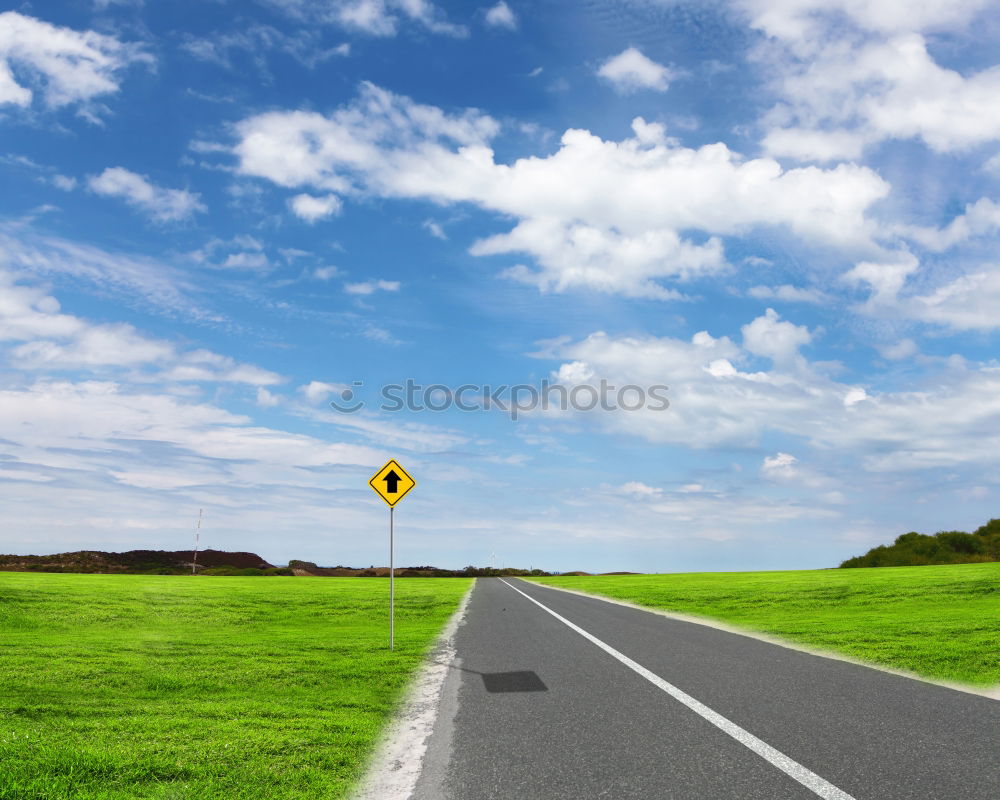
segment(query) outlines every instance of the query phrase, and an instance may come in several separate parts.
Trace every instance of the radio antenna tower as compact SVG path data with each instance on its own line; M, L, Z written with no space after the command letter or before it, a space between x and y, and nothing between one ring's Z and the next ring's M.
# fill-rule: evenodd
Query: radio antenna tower
M203 509L199 509L199 514L196 528L195 545L193 554L192 569L192 575L196 575L197 558L200 541L200 530L202 522Z

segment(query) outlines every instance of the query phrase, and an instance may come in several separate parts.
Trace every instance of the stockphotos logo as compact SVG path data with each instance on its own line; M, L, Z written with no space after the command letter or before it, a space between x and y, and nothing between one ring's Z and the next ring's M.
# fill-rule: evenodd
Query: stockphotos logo
M380 393L380 411L443 412L453 409L468 412L499 410L516 421L519 417L537 410L546 411L552 410L585 412L592 411L665 411L671 406L667 397L668 386L659 384L643 387L633 384L618 387L603 379L599 383L568 386L543 380L537 386L530 384L501 385L479 384L464 384L454 388L439 384L422 385L408 378L404 383L382 385ZM330 402L331 407L342 413L356 413L368 404L357 396L364 385L364 381L356 381L340 393L340 397Z

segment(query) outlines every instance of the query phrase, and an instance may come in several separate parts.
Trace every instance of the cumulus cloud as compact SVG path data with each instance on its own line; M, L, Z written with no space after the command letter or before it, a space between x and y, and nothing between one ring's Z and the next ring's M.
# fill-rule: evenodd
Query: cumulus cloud
M859 310L874 316L908 319L945 326L957 330L994 330L1000 328L1000 319L995 310L1000 302L1000 266L991 263L957 274L949 274L934 287L923 286L918 290L907 281L918 273L920 262L913 254L903 253L897 260L883 263L861 262L844 275L846 281L868 287L870 294Z
M988 4L988 0L960 0L950 3L915 3L902 0L874 3L839 0L829 3L806 0L772 3L761 0L737 0L753 25L773 37L757 56L774 72L774 89L782 99L763 120L768 131L763 143L769 154L816 162L859 158L866 147L886 140L915 139L941 154L960 152L1000 138L1000 113L992 99L1000 88L1000 72L994 67L965 74L937 63L928 51L927 33L945 30L955 31L969 24Z
M910 0L881 0L877 4L859 0L733 0L734 6L747 14L752 25L777 38L790 41L807 41L823 35L831 22L847 20L861 30L890 34L908 31L943 30L964 26L979 12L988 6L992 0L950 0L946 2L914 2Z
M769 358L775 362L784 364L794 361L799 355L799 348L810 342L812 337L807 328L781 320L777 312L769 308L763 316L742 327L743 345L748 352Z
M326 401L329 396L335 392L343 391L346 387L342 384L335 384L314 380L307 384L302 385L298 387L297 391L301 393L310 404L316 405Z
M919 260L909 252L900 252L894 259L879 262L867 261L858 263L844 275L844 280L849 283L869 285L872 292L867 302L867 308L870 309L895 304L899 294L906 281L919 267Z
M995 330L1000 328L1000 315L996 312L1000 305L1000 266L991 266L990 268L962 275L926 294L908 297L901 305L905 315L928 322L941 324L959 330Z
M341 203L338 197L332 194L318 196L302 193L291 198L289 203L292 210L298 217L310 223L340 212Z
M649 89L662 92L669 88L669 82L676 75L668 68L650 59L635 47L629 47L617 55L606 60L597 71L598 75L611 83L618 92L628 93L643 89Z
M258 387L256 395L256 402L259 407L264 408L273 408L281 404L281 398L263 387Z
M488 26L498 28L513 30L517 28L517 17L504 0L500 0L497 4L488 9L485 16L485 21Z
M770 158L746 159L719 142L690 150L667 138L661 126L634 120L634 138L610 142L584 130L566 130L556 151L548 156L519 158L511 164L498 163L489 144L500 128L493 118L472 110L452 115L364 83L358 99L328 116L306 111L272 112L248 118L237 124L239 171L290 189L306 187L347 196L359 190L386 197L426 199L441 204L470 203L519 220L512 230L474 243L472 252L479 255L527 254L537 263L510 268L508 276L554 291L581 288L638 296L677 297L678 293L659 285L660 280L680 281L726 268L720 236L743 234L756 228L783 228L802 238L852 250L872 250L876 226L865 216L869 207L888 193L889 185L868 168L843 163L832 169L786 169ZM700 242L684 238L681 231L703 231Z
M258 239L252 236L241 234L228 239L213 238L200 248L188 254L191 259L204 266L212 269L243 270L261 273L269 272L274 268L274 264L265 250L264 244Z
M941 228L935 228L907 225L895 225L891 230L895 233L915 241L932 252L943 252L976 238L995 234L1000 228L1000 205L988 198L982 198L976 202L966 205L963 213L954 217L948 225Z
M116 92L119 87L119 73L132 63L141 62L152 63L152 58L139 47L93 31L80 31L58 26L12 11L0 13L0 105L11 104L25 108L30 106L37 94L42 97L47 108L56 108L73 104L86 104L99 96ZM17 67L17 75L11 67Z
M579 425L589 420L608 431L636 436L652 442L696 448L753 447L770 434L792 437L824 454L825 462L833 464L839 459L873 472L993 464L1000 445L1000 367L952 359L940 365L941 375L916 377L912 385L894 385L891 389L842 383L831 379L803 359L788 360L794 346L806 340L806 330L790 326L777 338L765 336L755 349L776 355L770 368L752 372L745 367L755 353L727 338L700 332L687 340L667 337L615 337L596 332L582 340L558 344L558 356L574 367L566 372L557 371L565 385L581 382L596 386L602 378L615 385L669 385L670 408L572 416ZM743 327L747 330L774 331L781 322L765 314ZM817 487L825 482L821 475L806 473L802 476ZM783 459L787 463L773 462L773 469L799 467Z
M395 292L399 290L401 285L399 281L391 281L380 279L345 284L344 290L349 294L361 296L367 296L379 291Z
M129 204L141 210L158 222L171 222L187 219L199 212L204 212L206 208L200 201L199 195L183 190L161 188L151 183L146 176L140 175L121 167L105 168L101 175L91 176L88 180L88 185L92 192L105 196L122 198Z
M342 272L338 267L330 265L319 267L313 269L312 276L318 280L327 281L342 274Z
M920 351L913 339L905 338L893 343L881 345L878 349L880 354L885 358L891 360L899 360L906 359Z
M647 484L637 481L632 481L626 483L619 487L619 491L626 495L637 498L653 498L662 495L662 489L649 486Z
M721 241L714 237L701 246L685 241L673 230L654 230L631 236L593 226L537 217L520 223L509 233L493 236L475 243L469 250L474 255L491 255L523 252L534 256L542 267L537 271L521 265L508 269L504 274L509 278L536 286L542 291L562 292L570 288L580 287L628 296L678 299L682 295L674 290L665 289L654 280L660 278L683 279L722 271L726 265Z
M765 457L761 469L762 473L768 477L787 477L795 472L795 464L799 461L796 457L790 454L780 452L772 457Z

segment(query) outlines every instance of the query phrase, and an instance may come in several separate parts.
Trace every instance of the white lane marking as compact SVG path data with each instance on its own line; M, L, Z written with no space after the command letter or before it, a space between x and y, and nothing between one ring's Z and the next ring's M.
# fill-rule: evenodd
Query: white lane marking
M503 579L499 579L503 583L529 600L687 707L807 788L825 800L856 800L846 793L728 719L717 713L677 687L663 679Z
M422 771L429 738L434 728L444 680L457 655L453 638L465 616L476 578L472 583L438 638L434 649L419 671L402 705L377 748L364 777L351 796L352 800L408 800L412 795Z

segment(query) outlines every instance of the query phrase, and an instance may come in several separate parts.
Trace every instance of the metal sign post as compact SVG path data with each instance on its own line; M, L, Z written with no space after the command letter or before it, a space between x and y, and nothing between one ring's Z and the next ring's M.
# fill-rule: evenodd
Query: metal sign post
M390 507L389 544L389 574L390 582L389 617L389 649L394 650L394 506L400 500L415 486L415 480L393 459L386 463L369 481L369 485L384 501Z
M394 650L394 507L390 505L390 557L389 561L390 565L390 604L389 623L390 637L389 644L390 650Z
M192 569L192 575L196 575L197 558L200 542L200 531L202 523L202 519L203 509L199 509L199 515L196 529L195 546L193 554Z

